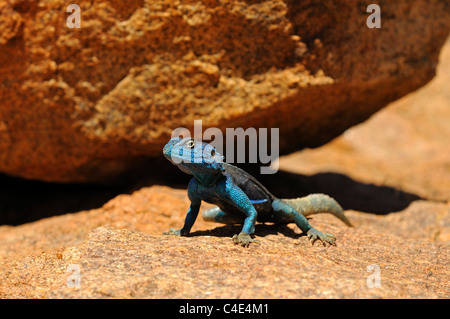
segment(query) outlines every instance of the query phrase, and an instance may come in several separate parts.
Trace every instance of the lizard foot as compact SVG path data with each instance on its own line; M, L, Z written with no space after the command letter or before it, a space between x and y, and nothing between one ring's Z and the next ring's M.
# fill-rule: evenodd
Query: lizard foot
M167 232L164 232L163 235L168 235L181 236L181 229L177 230L176 230L172 228L169 228L171 229Z
M243 247L247 247L251 244L249 243L259 243L259 241L252 239L250 235L244 232L240 232L239 234L235 234L232 238L235 244L239 244L243 246Z
M336 239L335 236L331 234L323 233L318 230L314 228L310 228L312 229L308 230L307 235L312 244L313 244L318 240L322 241L323 245L326 246L326 244L334 245L335 247L336 243L335 244Z

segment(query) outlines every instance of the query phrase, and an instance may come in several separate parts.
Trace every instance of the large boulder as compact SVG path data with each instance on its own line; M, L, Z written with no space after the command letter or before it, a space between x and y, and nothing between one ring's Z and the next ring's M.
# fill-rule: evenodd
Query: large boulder
M322 145L353 125L363 121L388 103L426 84L434 75L440 49L450 29L450 10L446 1L392 1L381 6L381 28L367 28L367 5L358 0L324 1L250 1L230 2L208 1L78 1L81 11L81 28L69 28L66 23L68 17L66 1L14 0L0 3L0 172L25 178L62 182L104 182L161 155L161 149L175 127L192 128L194 119L203 119L203 127L276 127L280 128L280 153L285 153L302 148Z

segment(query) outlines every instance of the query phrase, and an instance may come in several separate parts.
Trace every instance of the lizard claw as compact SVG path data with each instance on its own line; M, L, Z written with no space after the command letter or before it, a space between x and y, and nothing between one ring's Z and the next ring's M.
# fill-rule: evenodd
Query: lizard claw
M242 232L238 234L235 234L232 238L235 244L239 244L243 246L243 247L247 247L251 244L249 243L259 243L259 241L252 239L250 235L244 232Z
M164 232L163 235L168 235L181 236L181 229L177 230L176 230L172 228L169 228L171 229L167 232Z
M331 234L325 233L323 233L318 230L314 228L310 228L312 229L308 230L307 235L312 245L318 240L320 240L325 247L327 244L335 246L337 244L335 243L336 239L335 236Z

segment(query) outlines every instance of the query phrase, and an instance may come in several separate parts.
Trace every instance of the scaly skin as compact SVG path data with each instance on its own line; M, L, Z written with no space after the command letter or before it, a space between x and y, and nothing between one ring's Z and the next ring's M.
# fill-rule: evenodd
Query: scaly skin
M323 194L313 194L302 198L292 199L278 199L253 177L244 171L223 161L223 157L209 144L196 141L190 138L172 138L163 149L164 156L183 171L193 176L188 187L188 194L191 204L185 220L184 226L178 230L171 229L167 234L182 236L188 235L198 215L202 201L217 205L217 207L204 211L202 215L205 220L228 224L243 224L241 232L233 236L233 241L237 244L247 247L253 242L257 242L250 236L254 233L256 221L264 222L285 223L294 222L308 237L313 245L318 239L324 244L335 245L335 236L321 232L310 225L305 216L318 213L331 213L351 227L350 223L343 213L341 206L332 198Z

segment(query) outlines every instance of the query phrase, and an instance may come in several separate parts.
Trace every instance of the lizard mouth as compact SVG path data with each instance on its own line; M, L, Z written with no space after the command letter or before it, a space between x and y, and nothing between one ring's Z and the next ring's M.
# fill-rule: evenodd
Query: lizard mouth
M164 146L163 151L163 155L169 160L173 159L172 158L172 150L174 146L175 145L181 141L181 138L173 138Z

